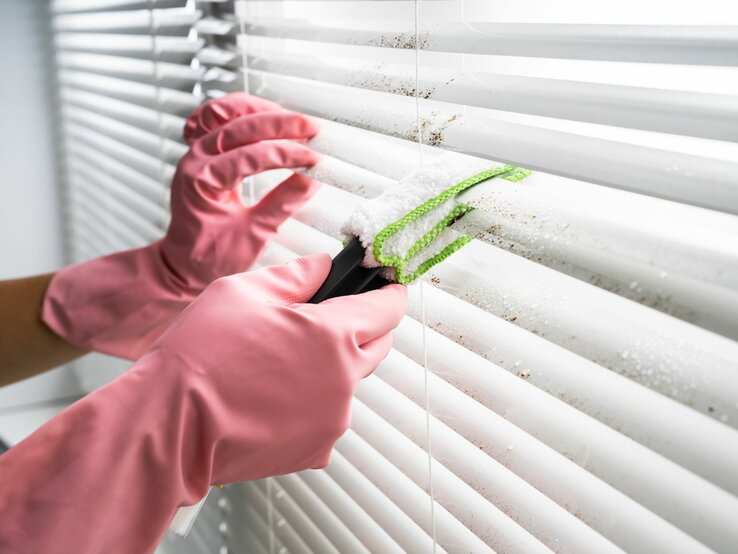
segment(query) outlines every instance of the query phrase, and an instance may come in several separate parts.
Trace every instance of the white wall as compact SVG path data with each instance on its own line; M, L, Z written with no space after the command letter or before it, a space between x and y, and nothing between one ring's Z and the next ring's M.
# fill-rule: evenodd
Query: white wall
M51 109L49 100L52 83L49 53L46 48L49 35L44 25L43 7L45 2L34 0L2 2L0 9L0 67L3 74L0 95L0 164L2 171L0 186L0 279L50 271L62 265L62 238L58 188L54 163Z
M3 1L0 5L0 165L2 172L0 179L0 279L43 273L55 270L64 264L59 183L55 166L51 100L53 83L45 0ZM0 436L9 442L15 442L64 405L70 397L80 393L73 375L65 367L18 384L0 389Z

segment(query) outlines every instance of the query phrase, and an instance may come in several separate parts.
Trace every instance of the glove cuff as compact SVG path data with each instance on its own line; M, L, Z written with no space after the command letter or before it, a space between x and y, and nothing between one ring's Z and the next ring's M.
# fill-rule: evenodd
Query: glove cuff
M129 359L139 358L168 326L171 321L193 300L199 291L183 289L167 268L161 255L160 240L147 247L121 252L64 268L54 276L46 292L41 311L41 318L58 336L78 347Z
M117 554L154 551L177 507L194 503L208 491L211 472L212 447L207 435L201 435L196 402L202 394L203 382L179 377L179 366L156 351L146 355L123 375L72 405L0 458L0 511L3 515L0 525L0 551L20 553L61 552Z

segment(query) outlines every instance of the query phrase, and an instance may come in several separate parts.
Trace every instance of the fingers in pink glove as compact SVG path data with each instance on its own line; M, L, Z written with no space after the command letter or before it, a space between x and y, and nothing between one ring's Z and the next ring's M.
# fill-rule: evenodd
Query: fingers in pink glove
M248 290L253 291L256 297L263 298L273 303L288 305L295 303L303 303L310 299L326 279L331 267L331 259L329 255L324 253L320 253L294 259L285 265L269 266L254 272L237 274L220 280L221 281L236 280L241 282L248 283ZM259 279L253 279L258 273Z
M232 120L201 138L200 144L204 152L212 155L217 154L243 146L265 140L288 139L307 139L318 133L318 126L305 116L295 112L285 111L281 112L265 112L245 115Z
M247 216L271 232L275 232L280 225L300 209L317 191L320 187L320 183L304 175L294 174L275 187L256 204L248 209Z
M391 348L392 340L390 332L398 326L407 309L407 294L406 287L399 285L389 285L381 289L360 294L333 298L316 305L310 304L294 307L299 311L314 315L315 319L322 321L330 326L333 333L338 339L354 345L361 357L361 361L350 366L356 382L372 373Z
M352 334L357 345L363 345L388 333L396 327L407 310L408 303L406 286L394 284L380 289L359 294L328 299L320 304L323 311L333 318L340 318L346 331Z
M319 155L304 145L288 141L269 141L251 144L228 151L213 157L205 163L201 170L199 182L205 185L205 189L230 189L241 183L245 177L270 170L277 169L308 167L316 164L320 159Z
M318 184L302 176L290 177L255 206L244 206L239 182L246 176L273 168L312 166L319 158L301 142L317 130L307 118L283 109L275 103L245 94L234 94L200 106L188 120L185 131L188 141L195 143L177 165L171 188L172 218L164 238L148 246L89 261L57 272L46 292L42 313L43 320L59 336L77 346L130 359L138 359L182 310L209 284L220 277L244 271L257 259L282 222L312 196ZM207 135L206 140L195 142Z
M280 112L285 110L281 106L271 101L241 92L237 92L218 99L212 100L198 107L187 119L184 129L184 137L188 145L222 125L226 122L241 116L261 112Z
M392 348L393 342L392 333L388 333L361 345L361 349L367 361L363 371L357 367L357 379L364 379L373 373L376 368L387 356Z

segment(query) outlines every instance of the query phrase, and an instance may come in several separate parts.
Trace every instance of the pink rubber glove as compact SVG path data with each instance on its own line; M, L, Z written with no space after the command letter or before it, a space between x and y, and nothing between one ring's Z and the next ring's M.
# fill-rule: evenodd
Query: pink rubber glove
M0 458L0 552L62 554L153 552L177 507L197 502L212 484L250 480L311 468L322 468L328 463L332 446L349 425L351 397L360 379L371 373L391 348L390 331L398 324L407 306L405 287L394 285L360 295L329 300L319 304L302 304L320 287L331 265L328 255L316 255L279 266L219 279L203 292L128 372L70 407Z
M192 147L179 163L172 183L171 198L172 220L164 238L146 247L114 254L65 268L55 275L47 292L42 309L42 319L56 333L70 343L83 348L131 359L140 357L181 311L214 279L246 270L254 262L282 222L303 205L317 189L317 183L302 175L294 174L252 207L244 206L241 199L241 183L244 177L274 168L294 168L316 164L319 156L298 142L317 133L315 125L302 115L287 111L270 102L243 94L234 94L201 106L187 121L184 134Z

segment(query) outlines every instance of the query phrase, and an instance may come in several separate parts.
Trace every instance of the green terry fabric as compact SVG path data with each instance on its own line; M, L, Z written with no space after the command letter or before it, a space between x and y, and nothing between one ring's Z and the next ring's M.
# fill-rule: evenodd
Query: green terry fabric
M416 220L468 188L492 178L499 178L512 182L517 182L530 175L531 171L511 165L504 165L478 173L454 185L420 205L404 216L381 230L374 239L373 250L374 257L382 266L394 268L396 272L396 281L402 284L409 284L424 274L432 267L444 260L471 241L473 237L466 235L460 236L435 254L421 263L413 270L407 270L408 262L418 255L438 238L441 232L473 208L465 204L457 204L429 231L422 236L415 242L404 256L394 256L385 254L384 247L387 240Z

